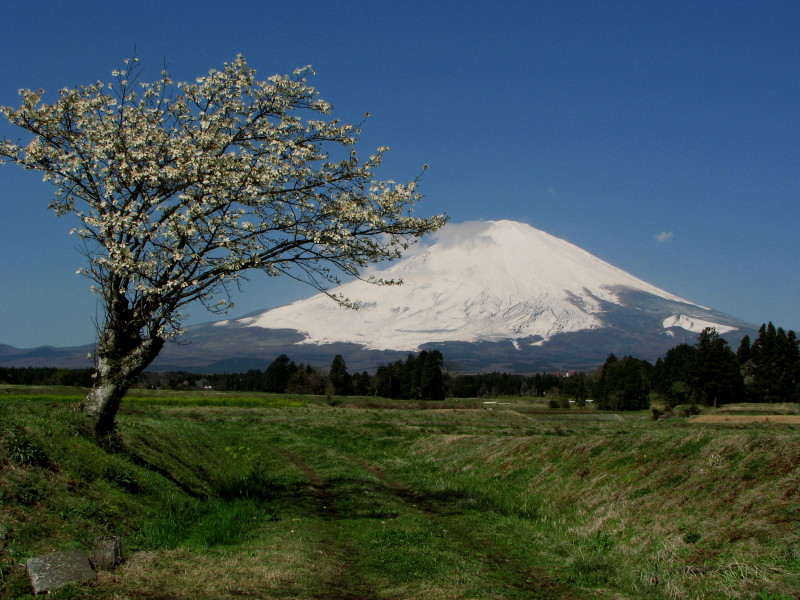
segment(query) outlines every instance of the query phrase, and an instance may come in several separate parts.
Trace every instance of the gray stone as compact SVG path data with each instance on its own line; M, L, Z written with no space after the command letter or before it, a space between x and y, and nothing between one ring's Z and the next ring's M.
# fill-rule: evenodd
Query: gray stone
M71 582L86 582L96 577L85 551L79 550L55 553L39 557L31 558L26 561L26 569L34 594L48 592Z
M104 536L95 538L94 542L92 562L97 570L107 570L112 569L122 563L122 543L120 538L116 536Z

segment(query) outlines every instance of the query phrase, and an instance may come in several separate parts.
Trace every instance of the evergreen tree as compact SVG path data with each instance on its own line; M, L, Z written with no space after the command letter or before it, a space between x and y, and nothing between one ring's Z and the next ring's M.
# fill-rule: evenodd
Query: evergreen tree
M283 393L287 391L287 384L291 378L298 369L297 365L284 354L282 354L275 359L267 368L264 374L263 381L263 390L267 392L278 393Z
M754 402L797 402L800 398L798 383L800 379L800 352L798 348L798 341L794 332L790 330L788 333L781 328L776 328L771 322L760 327L758 337L751 346L749 359L744 367L745 376L747 385L746 389L748 400Z
M598 408L610 410L639 410L646 409L649 405L649 394L651 385L652 365L646 361L627 356L619 360L611 353L601 369L594 393Z
M737 352L737 358L740 364L740 365L744 365L750 360L751 354L751 341L749 335L745 335L740 342Z
M480 388L481 384L479 377L472 375L462 375L453 378L450 383L450 396L458 398L473 398L478 397L478 392Z
M344 360L342 356L338 354L333 358L328 377L333 387L334 394L339 395L353 395L353 383L351 375L349 374Z
M394 363L378 367L374 380L375 393L379 396L392 399L401 398L401 390L403 371L403 362L398 360Z
M576 373L562 379L562 392L567 400L574 399L578 406L584 406L589 396L590 390L590 380L586 373Z
M694 391L696 401L710 406L717 406L721 404L741 401L744 396L744 385L737 357L728 346L727 341L720 337L716 330L712 328L706 328L700 334L694 354L694 375L696 387Z
M607 408L610 404L612 389L612 373L618 360L612 352L607 358L603 365L598 372L598 376L593 387L593 394L597 408Z
M668 402L670 406L674 406L692 401L693 391L697 389L697 378L695 370L696 358L696 351L694 347L688 344L681 344L667 351L663 361L658 361L655 368L655 388Z
M444 358L441 352L437 350L421 352L417 355L410 353L405 361L400 361L379 367L372 382L376 395L389 398L405 399L443 400L445 396ZM458 393L465 393L463 397L469 397L475 395L470 393L472 386L468 375L461 386L454 382L453 389ZM470 388L468 392L464 392L466 388Z
M401 365L401 389L398 397L408 399L419 399L421 396L421 374L422 360L418 360L416 354L410 353L407 357L406 361Z
M298 368L291 376L286 385L286 392L299 394L322 395L325 393L327 380L320 372L309 365L302 368Z
M366 371L359 373L354 373L352 376L353 390L353 394L362 396L371 395L373 392L372 383L372 379Z
M669 350L662 361L657 361L655 369L655 389L673 406L690 402L711 405L742 401L744 397L744 382L738 358L729 347L727 341L720 337L714 328L706 328L700 334L696 345L681 344ZM741 344L740 352L747 352Z
M419 389L421 398L427 400L445 400L444 378L442 369L444 362L443 354L437 350L420 352L419 359L422 363L420 370L420 380Z

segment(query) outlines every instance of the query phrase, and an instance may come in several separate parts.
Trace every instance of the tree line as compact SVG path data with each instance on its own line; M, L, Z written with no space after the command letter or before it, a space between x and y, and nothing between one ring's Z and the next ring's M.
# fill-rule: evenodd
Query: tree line
M495 372L478 374L457 374L438 350L410 353L407 358L378 367L373 375L365 371L350 373L343 356L336 355L327 371L291 360L286 354L280 355L263 370L256 369L241 373L202 375L187 373L144 372L139 379L138 386L177 389L211 388L222 391L252 391L337 396L378 396L392 399L441 400L448 398L487 398L505 396L549 398L552 407L568 408L572 403L582 406L591 400L600 410L646 410L654 397L670 407L681 405L719 405L736 402L800 402L800 344L794 331L776 327L771 323L761 325L755 340L745 335L735 352L713 327L702 331L694 345L679 344L653 363L630 356L618 358L612 353L600 368L590 372L544 373L525 375ZM91 386L92 369L75 370L48 368L0 368L0 383L10 384Z
M309 366L297 365L284 355L277 358L262 374L258 371L246 375L216 376L208 380L217 389L255 389L263 391L345 395L370 395L396 399L441 400L447 397L549 397L551 406L567 408L573 403L581 406L592 400L600 410L646 410L654 397L671 407L685 404L715 406L737 402L800 402L800 345L794 331L776 327L771 323L761 325L755 340L745 335L735 352L713 327L700 332L696 344L679 344L653 363L630 356L618 358L611 353L601 367L591 372L539 373L530 376L495 372L479 374L459 374L447 366L440 350L425 351L377 368L373 376L366 372L350 374L341 355L335 357L327 374Z
M256 391L283 393L371 396L405 400L443 400L449 397L472 397L485 398L503 396L531 396L542 397L556 389L584 397L588 396L588 383L583 386L583 395L572 383L588 380L586 374L575 374L567 383L560 374L542 373L531 376L496 372L477 374L458 374L446 365L443 354L437 350L424 350L418 353L410 353L405 360L398 360L378 367L373 375L365 371L350 373L342 356L336 355L327 373L311 365L297 364L284 354L278 357L263 370L250 370L245 373L219 374L202 377L203 384L220 391ZM161 383L168 384L167 375L162 375ZM191 385L184 377L183 385Z
M335 356L327 373L311 365L297 364L285 354L280 355L262 371L257 369L235 374L219 374L203 377L204 385L220 390L253 391L323 395L368 395L399 399L444 400L446 394L444 368L444 357L440 351L423 351L417 354L409 354L406 360L399 360L387 365L380 366L372 376L367 371L350 373L342 355Z
M742 339L736 352L713 328L707 328L701 332L695 345L681 344L671 349L653 364L629 356L619 359L611 354L594 378L593 396L599 407L616 410L636 410L648 408L653 393L671 407L683 404L714 406L737 402L800 402L800 351L795 331L777 328L771 323L761 325L753 342L748 335Z
M55 385L85 387L91 387L93 383L94 368L83 369L72 369L48 367L0 367L0 383L12 385Z

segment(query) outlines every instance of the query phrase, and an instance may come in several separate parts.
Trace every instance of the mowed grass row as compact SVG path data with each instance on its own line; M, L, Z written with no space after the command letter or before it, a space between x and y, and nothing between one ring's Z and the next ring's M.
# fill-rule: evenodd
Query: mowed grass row
M654 423L644 415L627 415L624 423L579 421L550 425L525 419L515 411L475 412L429 411L395 417L390 423L376 414L348 427L312 426L316 438L384 467L387 474L440 505L452 532L467 532L501 555L523 561L532 558L561 582L594 590L614 590L632 598L795 598L800 588L800 441L797 427L754 424L742 427L696 425L683 420Z
M389 454L402 453L405 442L427 435L417 430L425 421L395 427L386 411L310 407L304 410L263 412L224 410L224 426L218 409L198 410L168 409L173 418L179 413L187 430L212 422L236 432L237 445L223 447L229 462L241 464L242 470L230 473L223 487L226 497L262 498L270 501L278 522L257 535L259 544L282 545L285 534L305 540L305 547L313 549L305 569L290 561L291 585L273 589L274 597L300 597L491 598L548 598L563 597L552 592L553 582L531 577L531 560L517 570L496 559L494 549L482 542L480 547L463 543L463 532L474 529L471 523L462 527L452 515L452 507L425 497L424 490L412 496L413 488L398 489L375 474L385 468L385 459L374 463L369 448L392 448ZM170 419L157 418L147 422L141 419L125 434L128 440L154 438L153 430ZM154 457L173 454L173 440L159 449L146 444ZM478 508L473 512L484 529L488 524ZM565 586L573 597L585 597L578 591ZM276 472L285 471L282 481L276 480ZM449 518L439 514L442 508Z
M800 587L800 451L797 426L754 425L746 428L696 425L681 419L655 423L642 414L626 415L624 422L578 420L541 421L515 410L396 410L336 406L297 398L235 406L232 398L200 405L196 395L125 404L119 421L123 445L116 454L100 450L83 437L82 421L67 402L5 399L1 403L0 528L2 532L0 597L23 598L30 592L17 563L40 552L90 546L94 535L113 533L123 536L128 561L116 571L102 574L94 586L64 588L55 598L754 598L790 599Z

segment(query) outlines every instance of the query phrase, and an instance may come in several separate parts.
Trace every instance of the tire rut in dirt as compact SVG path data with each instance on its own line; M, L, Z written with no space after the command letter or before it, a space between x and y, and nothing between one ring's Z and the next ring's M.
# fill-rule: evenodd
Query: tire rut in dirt
M277 451L300 471L308 483L307 490L313 504L314 513L324 524L321 539L321 543L332 560L336 573L335 578L319 581L319 589L311 596L316 600L370 600L376 598L375 593L356 574L357 570L355 567L357 552L343 540L341 530L338 524L340 517L336 507L336 497L326 485L322 477L306 462L299 456L286 449L277 449Z
M479 537L474 531L463 528L455 529L450 521L449 528L462 548L485 565L487 578L498 579L498 586L508 599L543 600L585 600L586 596L564 584L558 582L544 571L524 564L512 557L506 556L488 539ZM453 513L446 505L429 498L405 485L388 477L380 467L356 457L350 456L349 460L374 475L387 490L403 502L414 507L433 521Z

